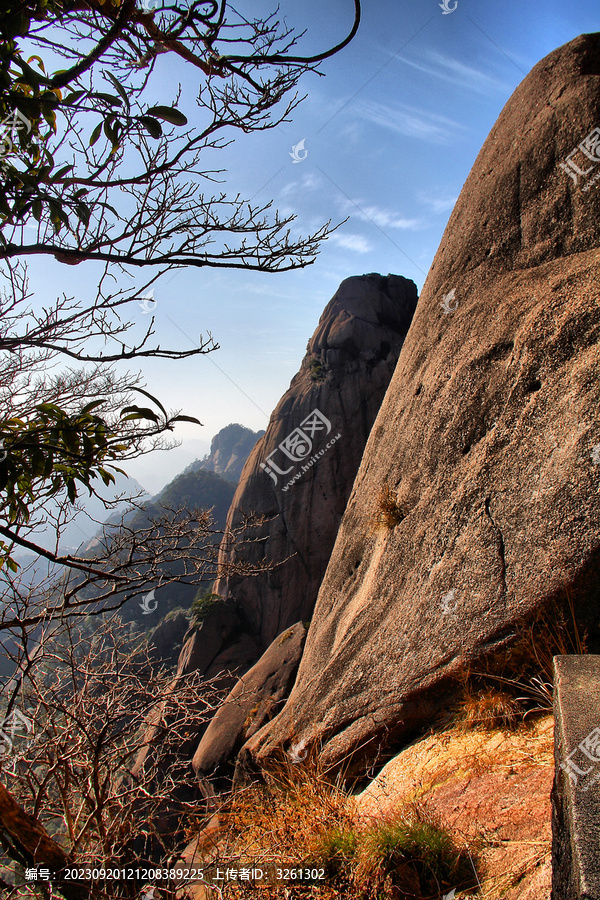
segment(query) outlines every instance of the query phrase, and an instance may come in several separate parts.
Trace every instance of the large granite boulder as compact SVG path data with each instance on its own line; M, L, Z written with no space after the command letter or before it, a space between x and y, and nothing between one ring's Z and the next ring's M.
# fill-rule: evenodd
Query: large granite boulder
M400 276L371 274L346 279L326 307L299 370L272 415L266 432L259 440L246 463L228 515L227 529L237 529L245 513L267 517L264 526L250 528L235 552L238 560L258 565L269 559L276 567L252 577L240 575L219 580L214 589L222 601L234 605L237 619L228 626L219 614L209 618L204 628L190 636L180 656L179 671L205 670L209 660L214 670L228 668L231 653L238 660L237 642L255 643L254 656L242 652L246 670L280 634L296 622L310 620L318 591L372 424L391 378L418 299L414 283ZM222 562L231 556L223 551Z
M222 773L226 763L233 758L245 741L276 713L288 695L295 679L308 628L302 623L298 623L278 636L253 667L240 679L216 712L202 738L192 760L192 766L197 775L211 778Z
M319 595L295 686L283 711L245 745L245 765L259 765L300 739L321 745L324 765L371 756L381 744L402 744L414 730L427 725L446 697L453 675L511 640L525 616L549 608L568 592L581 627L587 619L593 645L600 611L600 421L600 34L583 35L541 60L512 95L482 148L453 211L426 282L390 387L373 427Z

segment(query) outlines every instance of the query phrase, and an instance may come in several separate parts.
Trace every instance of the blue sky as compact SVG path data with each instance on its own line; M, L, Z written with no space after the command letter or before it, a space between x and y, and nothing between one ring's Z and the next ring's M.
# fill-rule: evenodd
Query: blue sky
M277 274L195 268L165 275L154 289L156 329L161 345L186 350L209 330L222 348L209 356L176 362L144 361L142 369L148 388L168 406L198 417L204 427L180 426L176 434L183 446L130 463L127 469L153 493L204 451L213 435L231 421L256 429L265 428L270 414L296 372L323 309L344 277L371 272L393 273L412 278L421 289L457 196L488 133L514 89L541 57L582 33L600 30L600 8L597 1L527 3L522 1L458 0L454 12L444 15L437 0L364 0L362 24L352 44L321 66L326 78L307 73L299 86L308 97L293 115L293 121L261 134L240 135L233 146L207 160L207 166L228 168L222 188L258 203L271 200L283 213L295 212L299 233L317 229L324 221L349 219L323 246L315 264L301 271ZM353 20L353 0L306 0L301 4L281 0L280 13L297 31L308 29L299 47L306 55L328 48L345 36ZM31 285L40 301L49 299L48 290L77 294L93 290L94 266L66 267L51 260L30 267ZM182 106L193 123L194 107L184 98L193 96L195 84L188 71L170 66L164 69L157 102L171 102L180 81L185 91ZM234 3L240 11L271 12L274 2ZM302 140L307 157L295 164L289 152ZM148 317L139 309L140 328Z

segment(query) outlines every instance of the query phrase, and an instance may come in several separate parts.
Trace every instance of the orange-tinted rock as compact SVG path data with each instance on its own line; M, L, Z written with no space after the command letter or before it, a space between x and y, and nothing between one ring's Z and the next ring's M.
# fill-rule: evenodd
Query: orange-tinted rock
M273 413L265 434L258 441L245 465L228 515L227 528L239 526L243 512L268 517L266 525L247 531L248 544L236 548L237 558L255 564L267 558L278 567L253 577L237 576L222 579L214 586L217 593L232 600L243 619L242 631L258 646L253 663L281 632L298 621L309 620L373 421L389 384L416 305L417 295L414 283L400 276L373 274L346 278L325 309L298 372ZM220 627L209 626L192 637L181 653L179 671L187 672L201 668L238 639L238 634L226 638ZM237 620L229 631L238 629Z
M600 423L600 182L591 182L600 167L600 69L600 34L581 36L543 59L511 96L486 141L461 192L429 274L393 378L370 436L319 595L296 683L283 712L247 743L245 754L258 763L284 751L293 739L322 743L324 766L352 757L357 766L367 763L381 743L401 741L426 724L445 701L453 674L510 640L522 618L570 592L579 621L590 626L590 641L597 641L600 601ZM376 530L371 525L382 489L396 494L399 516ZM587 149L590 174L572 179L560 165L580 143ZM584 154L571 158L583 172Z

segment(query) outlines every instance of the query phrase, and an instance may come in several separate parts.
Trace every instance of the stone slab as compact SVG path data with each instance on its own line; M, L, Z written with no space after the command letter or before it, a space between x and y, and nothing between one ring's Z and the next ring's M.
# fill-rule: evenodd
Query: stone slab
M582 655L565 655L554 657L555 763L555 778L552 794L553 860L552 900L600 900L600 656Z

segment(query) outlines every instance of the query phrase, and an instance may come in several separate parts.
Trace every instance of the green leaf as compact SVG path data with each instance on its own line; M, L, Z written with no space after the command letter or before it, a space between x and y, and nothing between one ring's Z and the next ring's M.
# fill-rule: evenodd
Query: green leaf
M115 483L116 481L115 477L109 472L103 469L99 469L99 473L101 478L105 485L109 485Z
M43 73L45 73L45 69L43 61L41 57L37 55L33 55L28 58L27 63L31 63L32 60L36 60L39 64L40 68Z
M103 73L110 79L114 86L117 91L122 98L126 106L127 110L131 107L127 93L122 85L116 77L110 72Z
M123 101L120 97L116 97L113 95L108 94L99 92L91 93L89 97L97 98L102 100L111 105L116 106L122 106Z
M39 87L40 84L48 84L50 83L49 79L32 68L21 58L13 58L14 63L21 69L29 84L33 86Z
M119 416L125 421L136 419L146 419L158 423L158 417L150 408L142 408L134 406L124 407Z
M54 414L56 417L56 414L62 415L62 410L57 405L49 403L38 404L35 408L37 410L47 414Z
M96 400L91 402L84 407L83 407L81 411L81 415L87 414L97 407L102 405L107 402L104 400Z
M45 120L50 126L55 133L56 131L56 116L53 111L49 109L43 108L42 113Z
M63 102L66 105L71 105L79 100L83 96L86 94L86 91L80 90L69 93L64 99Z
M114 146L117 137L112 125L115 120L111 117L104 121L104 133L107 138L111 143Z
M203 425L197 418L185 415L178 415L169 421L174 422L185 421L200 425Z
M146 115L143 115L137 118L144 126L151 136L156 139L160 138L162 135L162 128L159 121L156 119Z
M55 182L62 178L65 175L74 168L72 165L67 165L62 167L59 171L55 173L52 179Z
M153 395L144 389L137 387L132 387L131 390L141 393L157 405L163 414L166 420L168 418L166 410L159 400Z
M170 124L182 126L187 124L188 121L186 116L178 110L176 108L164 106L155 106L147 109L147 114L163 120L169 122Z
M90 147L94 145L99 138L103 127L103 122L100 122L94 129L90 138L89 145Z
M61 102L53 90L45 90L41 95L41 100L43 104L48 105L52 107L58 107Z
M84 202L80 202L76 204L76 210L78 217L83 224L87 227L89 223L91 212L90 208Z

